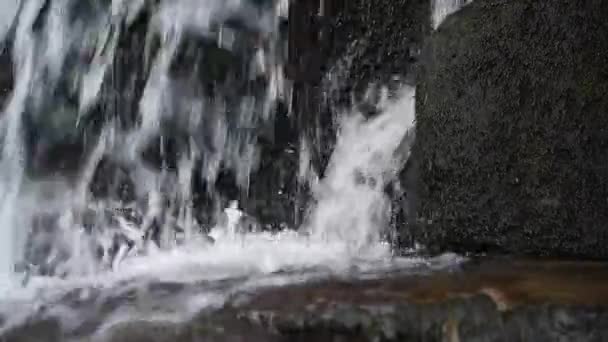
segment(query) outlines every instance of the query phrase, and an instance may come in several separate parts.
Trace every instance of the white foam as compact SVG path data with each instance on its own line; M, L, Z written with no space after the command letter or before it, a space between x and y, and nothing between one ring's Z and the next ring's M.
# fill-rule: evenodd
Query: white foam
M442 22L450 15L457 11L465 5L473 1L471 0L432 0L432 13L431 20L433 29L437 29Z
M325 239L348 242L355 248L378 242L382 233L388 228L389 207L390 202L384 191L386 185L395 179L397 173L409 155L409 146L403 146L404 137L414 129L415 107L414 88L405 87L397 102L388 104L382 113L376 117L367 120L360 112L344 116L339 129L337 141L325 177L315 191L316 205L307 228L314 234ZM399 147L407 151L398 151Z
M2 135L0 178L0 274L10 274L14 265L23 255L22 246L32 218L50 207L57 214L78 216L77 212L88 207L104 208L111 204L94 204L88 190L99 161L108 154L131 167L138 199L148 197L149 203L144 229L154 220L165 215L152 200L162 194L172 200L171 206L178 211L177 224L185 229L185 239L191 238L196 227L191 206L192 196L190 185L194 177L201 177L213 184L222 164L236 172L238 185L245 189L249 187L249 175L257 164L258 152L255 144L248 144L244 134L231 132L227 122L228 110L222 98L207 101L189 90L198 85L169 78L169 67L181 40L186 33L211 38L217 33L214 26L231 16L238 17L266 43L256 46L261 72L265 72L270 85L267 92L259 100L247 95L240 99L240 113L229 113L237 118L237 126L249 128L259 120L254 112L258 100L263 108L262 120L272 120L273 102L285 94L279 55L270 40L276 39L279 7L260 12L249 0L162 1L159 6L150 7L153 12L146 40L157 34L161 37L160 50L153 56L146 52L147 59L152 59L151 71L140 102L140 125L127 132L114 129L114 122L108 122L79 179L62 183L52 191L52 201L37 197L46 182L32 182L23 178L25 146L21 134L21 123L26 104L32 107L28 115L63 115L42 110L59 79L70 54L92 55L91 63L77 62L69 67L79 98L79 124L88 108L98 100L103 79L114 64L122 19L129 24L145 5L144 1L113 0L108 6L100 5L84 20L69 20L70 10L78 0L50 0L49 15L39 16L44 0L23 1L23 8L18 14L13 53L17 78L11 98L0 120ZM202 126L216 151L205 151L202 174L193 174L195 162L204 153L190 140L189 152L180 159L177 175L148 168L140 159L140 151L151 139L161 134L163 120L182 122L186 133L199 134ZM0 8L11 7L4 15L8 24L13 11L17 15L17 3L3 0ZM161 248L169 248L174 244L165 223ZM32 32L33 22L43 17L41 34ZM82 243L81 238L66 234L68 245L75 241ZM24 182L32 190L26 194L20 189ZM132 115L119 107L117 115ZM79 264L80 254L70 256ZM74 220L74 232L82 228ZM174 218L163 217L167 222Z
M168 251L164 251L149 257L138 257L127 259L117 271L62 280L55 278L34 278L27 288L13 288L0 303L0 313L20 313L8 316L9 320L3 329L20 323L41 306L55 303L48 315L57 317L66 324L64 328L68 329L70 325L78 326L78 308L71 308L69 303L62 303L63 297L77 289L91 289L99 293L97 302L116 297L131 290L144 289L149 284L169 283L190 284L194 286L192 292L175 292L167 299L156 297L140 300L138 306L122 305L98 318L103 322L100 332L120 322L139 320L183 321L189 319L201 310L220 306L236 294L253 291L261 287L282 286L337 275L355 275L376 277L392 270L404 270L430 266L432 261L419 258L392 258L385 244L371 245L353 255L352 250L346 243L315 240L290 231L276 235L264 233L243 236L240 240L228 239L224 241L220 240L213 246L191 245ZM448 259L435 261L435 267L443 267L455 263L458 259ZM198 285L202 281L208 284L218 281L231 281L219 287ZM87 300L87 293L82 291L83 300ZM156 305L159 300L163 305Z

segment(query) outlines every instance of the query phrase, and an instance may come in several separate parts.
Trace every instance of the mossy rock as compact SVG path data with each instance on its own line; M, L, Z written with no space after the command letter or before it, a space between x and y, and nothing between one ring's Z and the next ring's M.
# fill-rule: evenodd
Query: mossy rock
M419 167L416 238L435 251L479 252L607 259L608 225L608 78L608 2L597 0L578 2L564 0L546 1L525 0L519 1L488 0L474 2L447 19L427 41L417 94L417 139L413 154Z

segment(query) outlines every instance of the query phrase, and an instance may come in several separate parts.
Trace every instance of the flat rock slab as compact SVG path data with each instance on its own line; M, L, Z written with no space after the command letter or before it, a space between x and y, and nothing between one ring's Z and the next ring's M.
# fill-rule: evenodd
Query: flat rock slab
M24 326L16 328L0 337L0 341L39 341L43 336L45 341L338 341L602 341L608 337L608 263L528 260L480 259L466 262L454 269L411 274L392 274L365 280L356 280L345 278L328 279L304 284L281 287L269 287L249 293L240 293L231 298L224 307L200 313L187 322L134 321L117 324L94 337L66 336L60 324L51 320L33 321Z
M466 263L461 270L356 282L334 281L269 290L260 294L240 310L248 311L248 318L292 340L339 341L556 341L595 341L607 337L608 303L608 269L604 263L591 263L536 261L479 260Z
M600 262L544 261L523 260L517 261L503 259L483 260L470 260L457 270L433 272L423 274L405 275L353 282L349 280L333 280L263 291L244 307L251 308L289 311L307 307L313 302L325 307L338 303L346 303L358 305L407 303L428 304L440 302L455 298L464 298L482 294L492 298L502 312L519 306L552 303L563 305L608 306L608 264Z

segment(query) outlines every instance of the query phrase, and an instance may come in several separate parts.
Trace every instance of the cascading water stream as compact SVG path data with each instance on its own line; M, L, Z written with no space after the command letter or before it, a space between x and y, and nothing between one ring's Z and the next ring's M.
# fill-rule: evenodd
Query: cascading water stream
M83 259L79 252L66 250L75 238L92 257L100 247L106 257L108 246L99 235L112 235L101 217L85 223L85 215L104 216L99 212L115 209L132 209L141 215L140 238L126 236L127 224L122 216L114 219L119 236L137 245L153 228L157 247L168 248L175 244L174 234L178 231L191 238L198 223L194 222L191 185L194 177L201 177L211 185L216 179L221 168L233 170L239 187L247 189L249 175L256 165L255 128L272 120L275 103L284 92L279 71L281 60L277 36L279 12L285 12L284 3L255 4L248 1L167 1L159 2L113 0L106 3L66 0L49 1L26 0L14 20L15 33L11 38L16 80L12 94L2 117L3 138L2 151L2 197L0 209L5 247L1 259L3 275L9 273L25 252L16 234L26 234L41 212L26 213L17 206L27 198L44 207L43 199L24 195L20 188L26 183L29 190L35 192L51 178L64 185L52 194L56 218L53 242L44 241L53 250L45 256L52 265L53 272L65 265L66 274L76 271L69 263ZM98 198L91 191L101 163L111 163L127 170L128 185L136 193L129 198ZM84 160L83 167L77 165L75 175L65 177L64 167L47 167L54 144L63 148L70 146L85 147L67 159ZM140 39L145 41L143 63L149 67L137 70L138 65L127 65L134 69L117 76L114 71L124 63L119 56L142 53L122 44L123 39ZM224 57L241 58L241 75L213 75L211 63L221 63ZM159 149L152 151L163 159L159 169L150 166L142 156L156 140L160 142ZM141 98L137 98L139 90L122 86L137 79L143 80ZM177 154L175 171L166 165L169 153ZM166 141L171 139L180 151L166 152ZM43 173L43 181L38 177L21 177L32 172ZM71 194L60 201L56 196L60 191ZM145 30L144 35L134 36L141 29ZM126 98L127 105L115 105ZM63 234L68 241L56 241ZM92 234L81 234L86 229Z
M324 178L314 189L317 202L313 210L307 227L315 238L343 241L356 248L377 244L381 241L382 230L389 228L390 202L384 191L385 187L397 178L397 174L409 155L409 146L403 151L397 151L406 134L413 134L414 122L414 90L407 86L397 97L398 101L387 105L388 95L386 89L379 104L382 115L367 120L360 112L342 116L336 144Z
M96 289L108 297L146 286L152 282L177 281L190 284L221 279L248 279L219 291L210 291L183 298L179 296L165 308L167 312L188 306L183 315L191 315L205 306L216 305L238 290L262 284L278 272L310 271L310 278L326 271L346 273L356 266L361 270L378 270L420 263L421 259L394 260L388 243L390 202L384 188L394 180L409 155L409 140L414 128L414 89L406 86L394 97L383 91L379 114L369 119L356 112L341 114L336 146L323 179L318 180L310 168L306 144L301 147L299 179L312 182L314 200L308 218L298 232L255 232L243 223L251 217L238 210L238 196L226 196L214 186L224 170L231 171L238 189L246 193L259 160L258 135L273 121L279 102L288 101L289 87L282 74L283 52L280 25L287 12L288 1L212 0L145 1L24 0L14 6L13 31L6 30L14 63L15 85L0 118L0 273L12 279L8 299L33 310L41 303L56 302L76 289ZM79 315L68 305L47 314L69 320ZM106 322L150 314L116 310ZM301 279L278 276L281 284ZM202 197L203 206L194 205ZM14 325L23 317L13 317Z
M463 6L473 1L474 0L432 0L432 15L431 20L433 28L437 29L442 22L451 14L459 10Z

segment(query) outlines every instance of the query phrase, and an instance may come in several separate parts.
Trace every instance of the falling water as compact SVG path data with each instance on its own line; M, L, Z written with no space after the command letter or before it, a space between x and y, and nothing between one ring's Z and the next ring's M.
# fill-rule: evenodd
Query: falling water
M434 29L437 29L442 22L451 14L459 10L463 6L472 1L473 0L432 0L432 16L431 21Z
M0 3L0 42L3 41L10 28L13 20L19 7L19 0L6 0L1 2Z
M103 289L106 296L121 294L154 281L178 281L184 283L222 279L251 279L217 291L208 291L163 304L167 311L185 310L184 315L193 314L202 307L219 304L237 290L271 281L277 272L293 271L346 272L354 267L378 271L398 265L385 241L391 204L384 190L394 180L409 154L408 136L414 131L414 89L406 86L395 96L382 92L379 114L369 119L356 111L341 114L336 146L323 179L319 179L310 168L308 146L302 146L298 179L310 182L314 195L304 226L276 234L257 231L242 223L252 218L240 209L237 198L225 198L214 185L224 169L232 172L239 189L246 193L260 154L255 139L273 119L279 102L288 102L289 86L281 74L284 50L279 23L286 18L288 1L208 0L170 0L154 2L129 0L96 1L74 0L22 0L21 7L14 1L2 0L0 8L10 8L15 14L12 29L0 31L11 45L15 82L0 119L0 274L13 280L7 298L34 309L41 302L56 301L75 289ZM78 325L72 319L83 315L70 306L48 313ZM111 312L112 320L144 314L120 311ZM68 151L68 158L52 149L55 144ZM417 264L420 259L409 259L404 264ZM280 278L279 284L300 278ZM204 197L202 206L194 203Z
M12 50L16 79L12 94L0 120L3 131L0 212L3 242L0 272L7 274L25 253L24 237L37 219L45 214L57 216L53 235L48 258L58 258L52 267L54 272L60 267L67 274L92 271L96 250L101 248L105 257L118 234L141 248L137 252L145 252L144 237L154 223L160 226L156 242L159 248L172 248L177 230L188 238L202 229L193 217L191 185L194 177L200 177L212 185L223 167L234 171L239 188L248 188L250 172L256 167L255 128L272 121L275 104L285 92L280 70L281 54L278 25L286 3L256 5L248 1L196 1L188 0L153 2L115 0L109 3L73 0L26 0L18 12L18 4L5 1L3 6L15 12L15 28ZM103 163L120 165L136 197L97 198L91 191ZM84 146L83 157L76 153L68 158L84 161L71 177L62 168L46 171L53 145L62 143ZM224 75L224 80L214 78L204 66L222 60L200 60L215 53L230 58L230 53L243 58L241 75ZM103 211L132 209L141 215L140 237L128 236L130 223L120 216L113 219L115 227L108 228ZM152 152L161 156L163 166L152 168L142 155L159 139L160 147ZM138 60L120 75L115 75L122 62L120 56L141 53L143 60ZM129 47L120 44L126 39L141 39L143 51L128 51ZM39 195L50 180L59 186L47 196ZM179 140L178 152L165 151L169 139ZM169 152L176 155L176 172L166 165ZM141 98L137 98L139 90L127 83L142 80ZM21 205L33 208L27 200L35 202L42 210L27 211ZM93 213L93 228L86 225L84 216ZM44 173L42 177L24 178L32 170ZM133 36L145 25L145 35ZM26 130L37 130L33 136L26 136ZM112 174L101 174L101 178L111 179Z
M405 151L398 150L406 134L413 134L415 114L414 101L414 90L406 86L398 96L399 100L393 103L387 104L388 92L385 88L379 104L382 115L368 119L361 113L352 113L342 116L336 144L324 178L314 189L317 202L310 219L308 228L314 236L325 239L331 239L348 242L352 247L357 248L380 242L381 234L389 226L390 201L384 191L386 186L396 179L398 172L409 155L409 146L401 146Z

